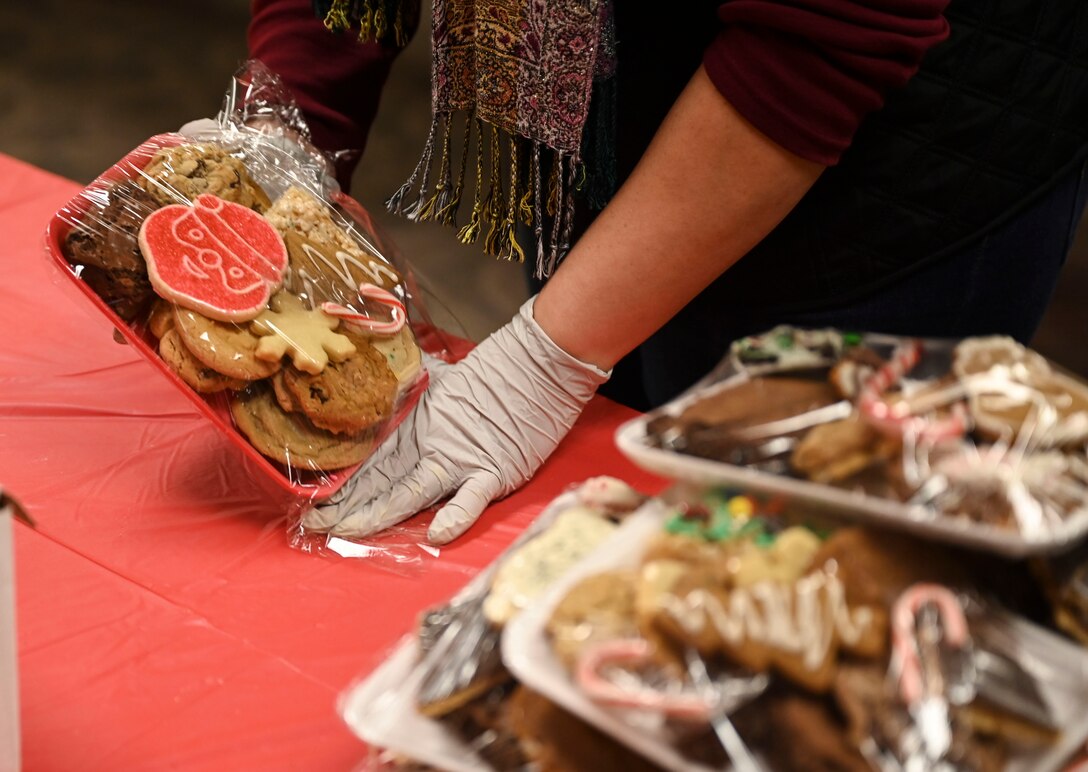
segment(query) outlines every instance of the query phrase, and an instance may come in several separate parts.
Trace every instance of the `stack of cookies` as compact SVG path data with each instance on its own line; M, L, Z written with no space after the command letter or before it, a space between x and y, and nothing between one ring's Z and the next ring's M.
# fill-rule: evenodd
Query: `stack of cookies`
M64 252L71 265L126 322L144 326L157 342L158 355L189 387L202 394L227 393L234 423L260 453L293 469L333 470L357 464L369 456L381 427L394 415L398 399L415 381L421 369L421 354L408 327L393 331L358 327L322 310L322 304L334 304L349 311L361 307L358 287L364 282L394 293L402 286L401 276L380 258L366 252L322 200L302 188L291 188L274 203L250 175L242 159L213 144L190 144L161 148L133 179L87 191L90 204L65 239ZM164 237L177 241L178 263L169 265L158 246ZM184 281L202 291L209 287L223 303L194 296ZM156 234L149 232L151 214L172 220ZM241 314L230 304L255 295L259 299ZM265 241L249 237L253 218ZM253 278L271 264L273 278ZM271 243L271 251L253 247Z
M957 739L938 764L916 768L1001 769L1018 754L1045 754L1058 737L1052 716L1024 707L1031 699L1005 699L1007 683L969 671L957 675L951 631L958 617L969 646L1002 660L1009 675L1040 652L999 611L973 595L976 577L987 577L987 591L1004 582L991 579L997 564L891 532L813 523L813 512L789 507L778 515L766 512L772 504L747 496L713 491L679 506L663 524L630 553L638 562L619 561L610 570L581 576L553 607L545 629L553 651L581 696L613 709L641 730L647 727L692 762L723 769L727 761L720 746L707 747L700 739L708 733L706 702L689 677L691 660L697 656L730 700L751 691L729 715L746 744L772 769L869 770L871 758L903 759L917 748L916 720L925 732L940 724ZM972 679L972 688L944 705L948 713L938 720L918 709L918 697L901 685L925 663L927 677L924 699L934 704L951 692L955 678ZM1032 678L1046 679L1041 668L1033 676L1019 670L1018 692L1035 692L1039 685L1025 686ZM764 686L752 687L752 673L771 673ZM940 621L926 623L926 614L942 603ZM933 643L932 625L937 625L940 644ZM659 724L644 719L648 713L658 716Z

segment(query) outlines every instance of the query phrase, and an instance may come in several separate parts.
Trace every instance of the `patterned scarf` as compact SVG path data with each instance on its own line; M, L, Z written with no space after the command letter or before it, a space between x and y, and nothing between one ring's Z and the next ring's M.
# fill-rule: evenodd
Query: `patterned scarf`
M423 153L412 175L387 202L389 210L415 220L456 225L470 164L470 151L474 148L475 193L469 219L457 232L462 243L475 243L482 235L485 252L505 259L524 261L525 251L517 238L520 224L530 227L536 242L536 275L548 276L569 249L574 218L574 199L576 192L597 208L603 207L615 187L615 44L610 0L435 0L433 4L432 123ZM345 30L358 25L362 39L402 38L403 5L395 0L334 0L326 9L319 0L316 5L331 30Z

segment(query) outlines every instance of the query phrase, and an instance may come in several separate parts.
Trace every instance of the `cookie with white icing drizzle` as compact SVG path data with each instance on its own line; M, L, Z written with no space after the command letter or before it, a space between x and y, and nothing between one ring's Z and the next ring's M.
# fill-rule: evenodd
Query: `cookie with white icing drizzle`
M707 657L722 656L740 665L759 672L774 670L812 691L825 691L831 684L840 650L863 657L880 656L886 648L887 612L877 604L850 603L841 566L833 559L814 562L825 546L817 535L805 527L793 526L775 533L776 523L752 514L753 505L748 497L735 497L724 503L693 509L674 518L668 525L669 534L648 550L636 593L636 610L642 627L662 633L677 646L694 648Z

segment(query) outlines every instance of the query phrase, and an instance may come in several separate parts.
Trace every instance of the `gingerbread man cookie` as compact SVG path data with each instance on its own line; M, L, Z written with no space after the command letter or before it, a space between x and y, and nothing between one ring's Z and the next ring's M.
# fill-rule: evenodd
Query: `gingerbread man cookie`
M329 361L342 362L357 350L348 337L334 332L340 321L319 310L307 310L302 301L290 293L280 293L273 298L269 308L260 314L251 326L255 334L262 336L256 351L257 358L268 361L279 361L284 355L289 354L295 367L303 372L314 374L322 372Z

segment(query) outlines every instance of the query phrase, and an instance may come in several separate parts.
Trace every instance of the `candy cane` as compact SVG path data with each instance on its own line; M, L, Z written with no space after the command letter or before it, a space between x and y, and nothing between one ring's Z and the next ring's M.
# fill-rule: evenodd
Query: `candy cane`
M595 701L617 707L647 709L661 712L674 717L690 720L708 720L712 708L702 697L689 693L669 694L647 688L637 691L625 689L601 675L600 670L607 665L644 663L650 660L652 652L651 644L643 639L618 639L587 646L581 653L576 664L575 675L576 681L585 694Z
M961 605L956 595L942 585L919 583L902 592L892 611L893 647L899 667L899 683L900 693L906 705L911 705L922 699L924 690L921 666L915 641L916 615L922 607L930 603L937 607L943 627L944 640L955 649L963 648L968 642L968 625Z
M358 293L361 298L373 300L390 308L391 321L384 322L376 320L369 315L332 302L323 303L321 308L325 313L343 320L350 326L360 329L367 333L379 335L394 335L402 329L407 319L406 311L402 302L390 292L378 286L365 282L360 284Z
M917 438L934 442L962 437L967 429L967 414L961 402L954 405L948 418L937 420L926 420L912 414L910 406L903 399L893 403L886 402L883 395L893 385L901 380L920 360L922 347L918 340L910 340L898 347L890 360L873 375L861 389L858 404L860 412L868 423L882 433L895 436L911 433Z

